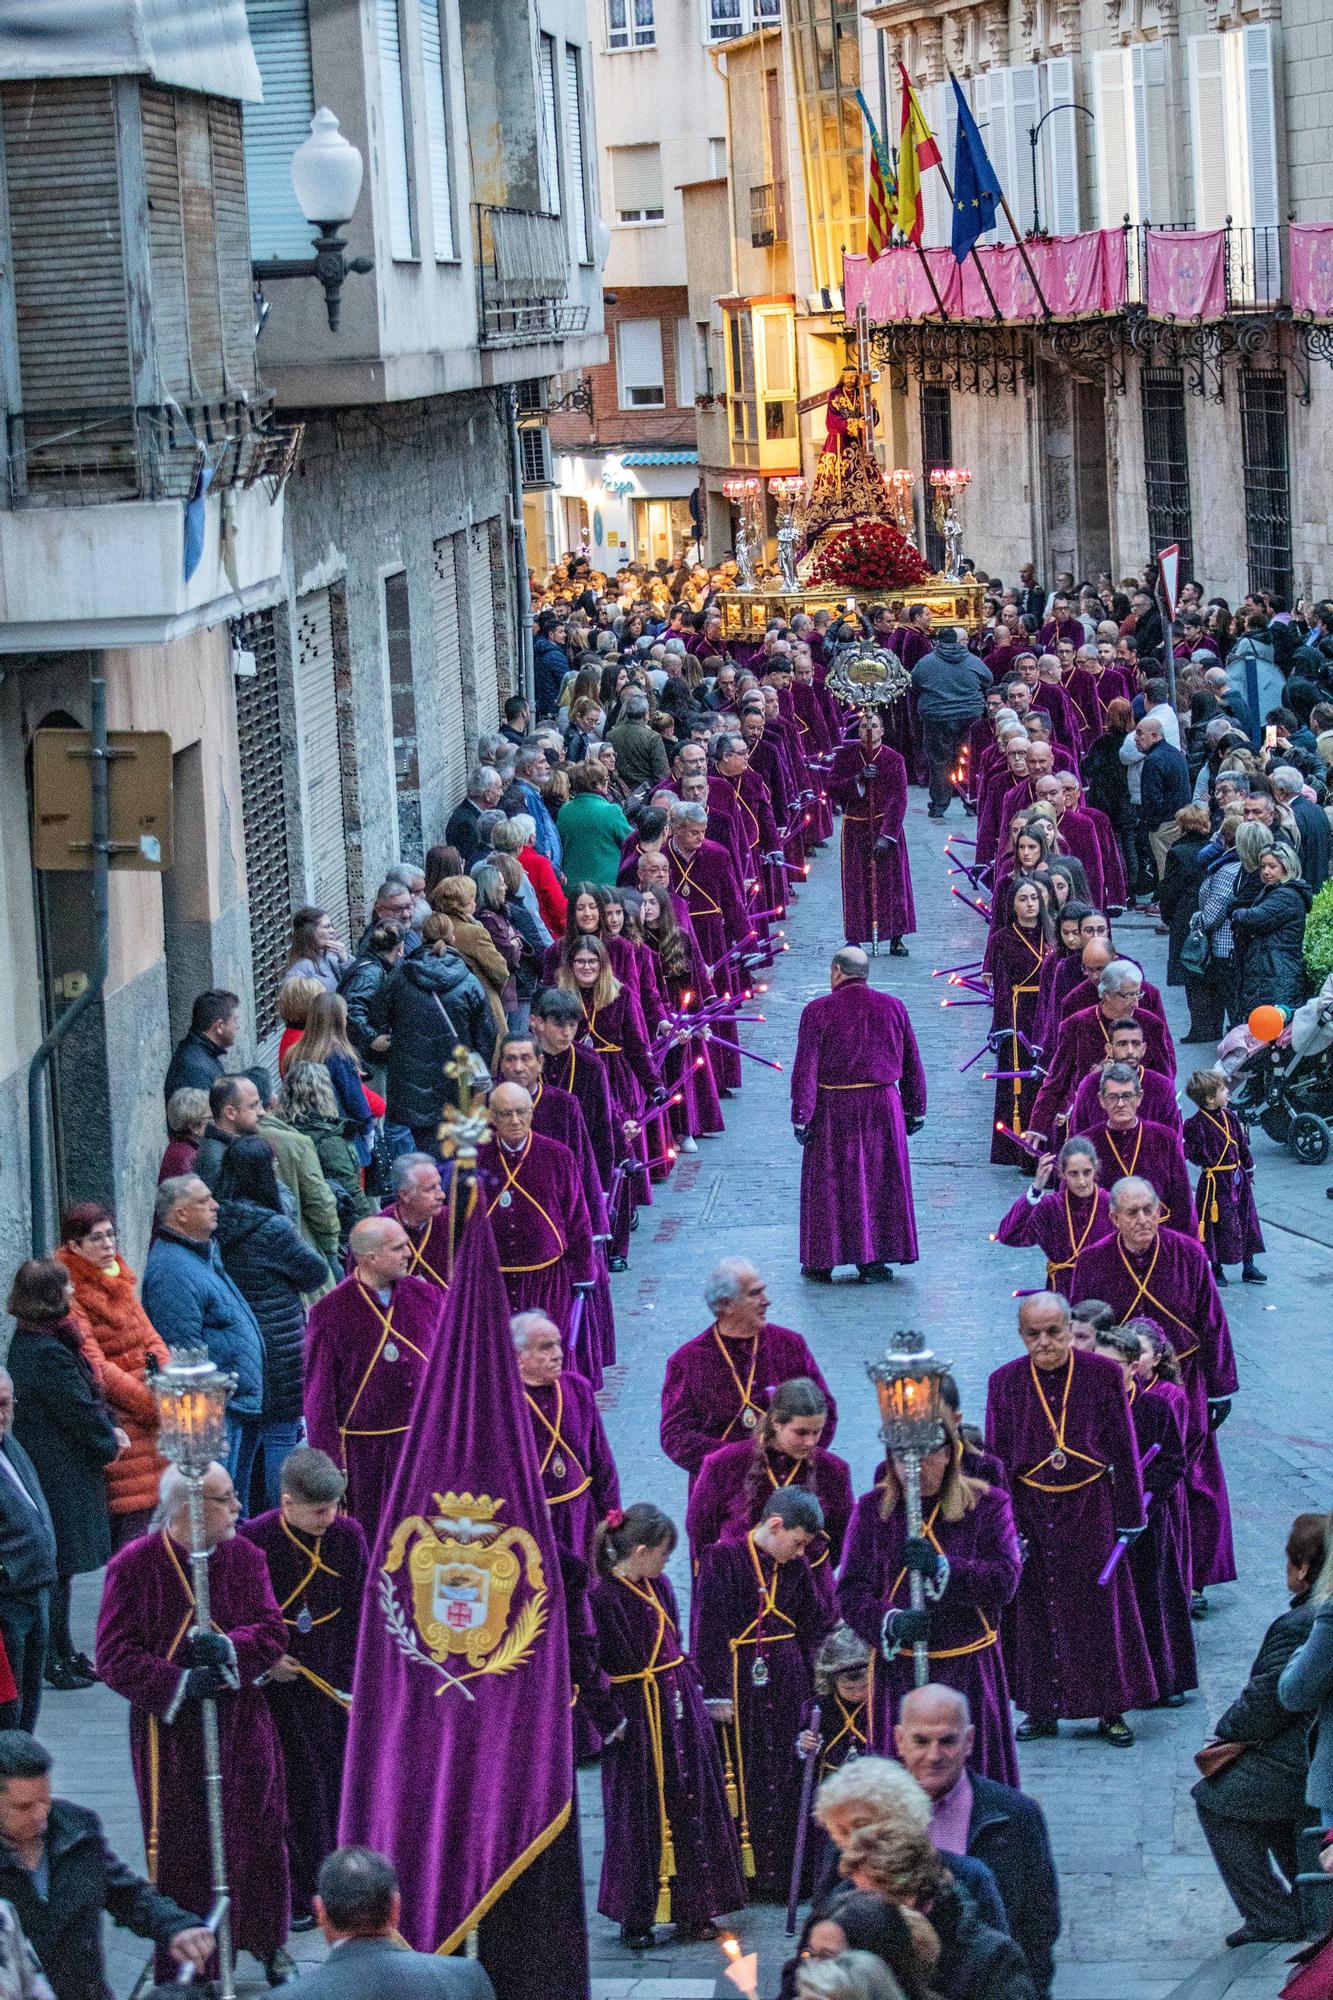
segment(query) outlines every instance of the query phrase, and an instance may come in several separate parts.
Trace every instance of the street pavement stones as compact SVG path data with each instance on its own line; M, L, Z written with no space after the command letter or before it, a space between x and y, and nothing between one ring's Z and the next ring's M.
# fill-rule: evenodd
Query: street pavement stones
M785 1066L782 1074L746 1063L744 1091L726 1105L727 1131L679 1163L632 1236L630 1270L613 1280L619 1354L601 1399L626 1501L653 1498L683 1524L686 1481L658 1447L659 1397L668 1354L708 1324L702 1283L719 1256L744 1252L766 1275L774 1318L807 1334L840 1405L836 1449L850 1461L857 1491L865 1491L880 1457L875 1400L864 1370L895 1327L919 1327L956 1370L968 1419L982 1421L987 1374L1016 1351L1013 1291L1042 1283L1041 1256L992 1244L989 1233L1025 1183L1020 1172L988 1165L992 1088L959 1069L979 1046L989 1019L984 1007L940 1008L950 989L931 971L981 957L982 921L950 892L944 841L973 833L973 820L928 821L923 792L913 791L907 821L919 925L909 959L876 958L871 979L908 1005L929 1077L927 1126L910 1143L922 1260L886 1286L813 1287L800 1280L796 1236L800 1154L790 1135L787 1073L802 1005L827 988L829 958L842 941L836 846L818 855L785 925L789 948L771 973L746 1045ZM1232 1496L1241 1582L1212 1592L1210 1617L1197 1628L1202 1689L1183 1709L1135 1715L1136 1747L1116 1752L1080 1725L1020 1751L1024 1787L1044 1805L1061 1874L1064 1919L1055 2000L1182 2000L1192 1989L1217 1994L1216 1953L1237 1918L1214 1873L1189 1800L1194 1751L1242 1684L1264 1628L1284 1605L1282 1544L1292 1515L1333 1503L1333 1398L1326 1311L1333 1205L1324 1200L1324 1178L1256 1135L1256 1192L1269 1243L1267 1288L1232 1285L1226 1296L1243 1386L1221 1440ZM57 1788L103 1813L113 1846L137 1865L143 1861L121 1702L100 1688L75 1696L46 1695L40 1731L55 1753ZM718 1946L694 1944L631 1955L595 1908L603 1838L599 1774L594 1767L579 1774L595 2000L703 2000L722 1973ZM735 1933L761 1956L760 1993L773 1994L787 1946L780 1910L759 1908L735 1914ZM1119 923L1118 943L1162 987L1166 945L1143 918ZM1268 2000L1280 1990L1282 1958L1231 1952L1246 2000ZM108 1959L116 2000L128 1992L143 1963L142 1947L120 1932L108 1934ZM75 1599L79 1642L89 1645L100 1579L80 1579ZM1186 1028L1180 991L1169 989L1166 1002L1177 1041ZM683 1603L689 1594L683 1542L670 1571ZM1183 1077L1208 1051L1181 1049ZM319 1943L301 1938L298 1957L320 1956Z

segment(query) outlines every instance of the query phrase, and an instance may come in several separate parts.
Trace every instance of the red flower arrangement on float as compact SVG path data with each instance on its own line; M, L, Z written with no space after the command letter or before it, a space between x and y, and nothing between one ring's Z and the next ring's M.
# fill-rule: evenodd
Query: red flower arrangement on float
M932 573L913 543L891 524L881 521L864 521L830 536L818 549L809 579L812 586L866 591L903 588L926 581Z

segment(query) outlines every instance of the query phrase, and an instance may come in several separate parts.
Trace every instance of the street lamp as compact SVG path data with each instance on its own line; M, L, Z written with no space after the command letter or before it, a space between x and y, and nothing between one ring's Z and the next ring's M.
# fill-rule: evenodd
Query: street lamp
M951 1364L938 1360L919 1334L911 1329L894 1332L882 1359L867 1364L867 1372L876 1387L882 1421L880 1434L891 1457L902 1462L907 1536L919 1539L923 1533L921 1494L921 1465L923 1458L940 1448L946 1440L941 1383ZM916 1686L926 1686L930 1675L927 1641L913 1641L914 1678ZM925 1610L925 1584L919 1571L910 1571L911 1608L918 1612Z
M373 258L345 256L346 238L342 234L355 211L361 190L364 163L358 150L341 133L338 119L324 106L312 117L310 134L293 155L291 166L292 185L303 215L315 234L315 256L307 259L268 259L255 262L251 269L262 287L263 280L315 277L324 289L329 330L339 329L342 287L348 273L368 274L374 267Z
M1049 107L1036 124L1028 128L1028 134L1031 153L1031 167L1033 202L1033 234L1038 235L1042 234L1039 204L1038 183L1038 145L1040 132L1045 123L1055 112L1066 109L1082 113L1095 123L1095 114L1087 105L1075 100L1064 100Z
M218 1371L204 1350L172 1349L168 1364L149 1379L159 1410L158 1451L183 1474L187 1486L190 1527L190 1562L195 1609L190 1637L211 1632L208 1550L205 1540L203 1482L211 1464L226 1457L225 1410L236 1378ZM236 2000L225 1850L221 1763L215 1700L208 1698L200 1703L214 1908L207 1921L217 1934L222 2000Z

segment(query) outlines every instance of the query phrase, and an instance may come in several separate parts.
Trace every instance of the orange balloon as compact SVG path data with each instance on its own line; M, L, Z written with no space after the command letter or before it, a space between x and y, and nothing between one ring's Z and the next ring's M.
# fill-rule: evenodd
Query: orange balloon
M1256 1007L1248 1017L1247 1026L1252 1036L1261 1043L1271 1043L1279 1038L1286 1026L1286 1017L1280 1008L1272 1004Z

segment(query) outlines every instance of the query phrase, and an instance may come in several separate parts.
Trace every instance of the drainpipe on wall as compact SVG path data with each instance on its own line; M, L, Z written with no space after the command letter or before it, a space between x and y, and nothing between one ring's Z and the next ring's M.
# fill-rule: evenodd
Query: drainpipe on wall
M516 601L517 639L516 657L519 663L519 679L521 688L535 715L535 693L531 596L529 584L523 499L522 458L517 415L518 389L511 385L497 390L508 429L511 466L511 487L510 496L512 552Z

